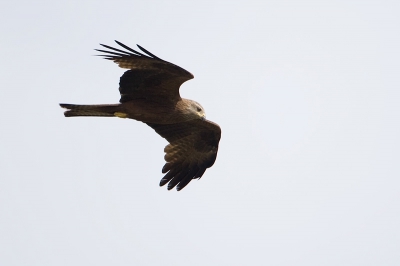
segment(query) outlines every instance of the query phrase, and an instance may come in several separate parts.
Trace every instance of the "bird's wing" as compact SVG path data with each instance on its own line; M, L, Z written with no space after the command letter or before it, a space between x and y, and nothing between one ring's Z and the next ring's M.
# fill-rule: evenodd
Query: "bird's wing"
M145 99L157 102L163 102L170 101L174 103L180 99L179 88L184 82L194 77L191 73L180 67L169 62L165 61L154 55L142 47L137 45L142 52L137 51L117 41L114 41L119 45L126 50L114 48L103 44L100 45L110 50L104 50L96 49L97 51L105 53L103 57L116 63L122 68L129 69L120 77L120 85L121 103L135 99Z
M147 124L151 127L160 135L170 143L164 149L166 154L165 159L166 163L161 172L167 174L160 180L160 187L168 183L168 191L176 186L178 191L182 189L193 179L199 178L203 175L207 168L211 167L214 163L217 156L218 146L221 135L221 130L219 126L211 121L198 119L176 124Z

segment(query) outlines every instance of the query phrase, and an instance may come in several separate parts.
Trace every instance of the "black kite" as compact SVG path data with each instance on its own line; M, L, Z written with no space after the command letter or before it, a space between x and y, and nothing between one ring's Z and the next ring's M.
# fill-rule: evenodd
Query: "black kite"
M162 168L162 172L167 174L160 180L160 187L168 183L168 191L176 186L178 191L184 188L191 180L202 177L207 168L211 167L216 159L221 133L221 129L217 124L205 119L205 113L203 107L197 102L181 98L179 92L180 87L185 81L195 78L192 74L180 67L159 58L137 44L142 53L136 51L117 41L115 42L126 50L117 49L106 45L100 44L109 50L96 50L104 53L103 57L116 63L122 68L129 69L120 78L119 89L121 96L119 104L82 105L66 104L60 104L60 106L69 110L64 112L65 117L84 116L117 117L134 119L146 123L170 143L164 148L166 165Z

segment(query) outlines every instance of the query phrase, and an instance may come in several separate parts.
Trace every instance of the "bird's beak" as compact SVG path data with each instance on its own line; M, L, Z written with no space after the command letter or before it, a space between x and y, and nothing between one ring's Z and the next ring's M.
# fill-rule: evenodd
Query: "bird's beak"
M206 120L206 116L202 116L201 120L204 121Z

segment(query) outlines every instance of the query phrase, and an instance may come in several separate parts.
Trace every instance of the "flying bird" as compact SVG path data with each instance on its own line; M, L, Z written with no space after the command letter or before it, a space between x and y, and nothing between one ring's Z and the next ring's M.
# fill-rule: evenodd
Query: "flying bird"
M179 88L185 81L195 78L191 73L176 65L159 58L142 47L137 45L141 52L135 50L119 42L114 41L123 48L118 49L107 45L99 44L108 50L94 49L105 54L100 55L118 64L120 68L128 69L120 78L119 87L120 97L120 103L113 104L80 105L63 103L59 105L68 110L64 112L65 117L90 116L128 118L143 122L152 128L162 137L166 139L169 143L164 149L165 154L164 158L166 162L162 169L164 176L160 182L160 187L168 183L168 191L176 187L178 191L182 189L193 179L200 179L206 170L212 166L216 160L219 142L221 137L221 128L216 124L206 119L204 108L195 101L180 97Z

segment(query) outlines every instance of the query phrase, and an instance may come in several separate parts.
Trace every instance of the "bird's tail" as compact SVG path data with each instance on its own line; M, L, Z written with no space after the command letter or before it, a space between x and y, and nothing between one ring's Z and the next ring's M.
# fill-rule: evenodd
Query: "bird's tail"
M117 113L119 108L120 104L113 104L91 105L85 105L65 104L61 104L59 105L63 108L68 109L68 110L64 112L65 117L87 116L113 117L117 115L114 114Z

